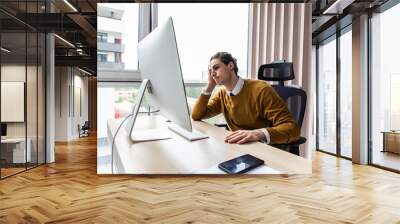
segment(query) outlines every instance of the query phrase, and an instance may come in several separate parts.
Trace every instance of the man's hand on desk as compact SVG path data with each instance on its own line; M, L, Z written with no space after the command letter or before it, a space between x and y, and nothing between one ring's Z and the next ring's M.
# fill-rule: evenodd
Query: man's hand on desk
M245 143L263 140L265 139L265 136L262 130L260 129L256 129L258 130L240 130L232 132L225 137L225 142L230 143L244 144Z

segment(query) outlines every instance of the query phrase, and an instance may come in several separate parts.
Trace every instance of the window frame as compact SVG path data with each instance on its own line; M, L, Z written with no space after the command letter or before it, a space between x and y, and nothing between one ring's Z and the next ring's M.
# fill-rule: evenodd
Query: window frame
M340 106L341 102L340 78L341 74L340 59L341 61L340 48L340 41L341 36L348 32L352 32L352 23L349 24L324 39L320 40L316 45L316 83L315 90L317 94L316 101L316 151L322 152L348 160L352 161L352 158L342 155L341 150L341 120L340 116L341 110ZM319 115L318 111L319 105L319 101L318 90L320 82L319 77L320 77L319 70L319 50L320 45L325 44L331 41L336 41L336 85L336 152L332 153L325 150L319 148Z

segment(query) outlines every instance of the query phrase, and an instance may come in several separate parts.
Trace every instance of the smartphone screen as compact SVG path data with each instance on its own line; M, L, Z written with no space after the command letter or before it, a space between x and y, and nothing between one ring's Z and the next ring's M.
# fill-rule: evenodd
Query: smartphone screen
M234 174L243 173L259 166L264 164L264 161L249 154L246 154L241 156L225 162L219 164L218 167L222 170L230 174Z

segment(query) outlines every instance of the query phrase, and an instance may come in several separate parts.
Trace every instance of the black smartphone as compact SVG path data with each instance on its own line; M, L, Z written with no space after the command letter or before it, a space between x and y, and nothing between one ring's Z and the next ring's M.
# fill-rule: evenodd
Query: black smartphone
M229 174L235 174L244 173L259 166L264 164L264 161L249 154L245 154L236 158L220 163L218 166L220 169Z

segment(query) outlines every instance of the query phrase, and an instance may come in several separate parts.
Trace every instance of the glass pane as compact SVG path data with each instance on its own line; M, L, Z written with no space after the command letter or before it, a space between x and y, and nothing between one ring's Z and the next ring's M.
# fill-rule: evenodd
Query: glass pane
M1 164L2 168L1 173L3 177L25 170L25 164L27 159L30 160L30 151L26 152L26 145L25 101L26 79L26 55L26 32L20 32L18 33L1 33L1 47L8 50L1 50L1 105L1 120L4 130L2 134L1 147Z
M108 142L107 129L107 119L124 118L131 112L134 101L139 89L140 83L121 83L117 84L109 83L99 83L97 90L97 139L98 146L97 159L97 173L111 173L111 155L110 142ZM145 98L141 110L144 111L147 104Z
M319 149L325 151L336 154L336 41L335 39L323 45L318 48L318 63L319 67L318 74L318 120L318 145Z
M204 88L204 86L199 87L195 86L191 87L193 86L187 86L185 87L186 95L189 98L197 99L200 95L202 91Z
M45 163L45 110L45 98L46 100L45 93L45 65L46 56L45 47L45 35L40 33L38 37L39 38L38 43L38 79L37 77L38 85L38 147L38 164L42 164Z
M39 70L38 66L39 62L39 33L35 30L28 29L27 32L27 73L26 80L26 114L27 122L26 120L27 130L27 168L31 168L37 166L38 162L38 96L38 78ZM31 2L27 2L26 12L32 14L38 13L42 12L42 3L38 1ZM34 16L29 18L29 20L38 20L38 16ZM31 21L34 23L38 23L38 21Z
M340 85L340 104L341 138L340 136L341 144L340 149L343 156L351 158L352 156L352 34L351 30L344 34L340 38L340 66L341 70Z
M27 65L27 78L26 85L27 97L26 101L27 107L26 106L27 116L27 144L28 155L27 166L28 168L33 167L37 165L37 156L38 158L37 149L37 112L37 82L38 66L37 68L38 58L37 54L38 52L37 45L38 37L36 32L28 32L27 35L28 60Z
M393 169L400 170L400 105L399 101L400 89L400 64L398 60L398 52L400 52L400 46L398 42L400 34L394 27L398 27L398 21L400 21L400 5L397 5L381 14L377 14L372 17L372 64L372 73L371 82L372 94L371 98L372 144L372 163Z
M137 70L138 63L137 56L138 30L139 4L125 3L99 3L97 6L97 43L98 53L97 62L98 70Z
M165 3L163 4L158 4L158 24L163 23L170 15L173 19L177 42L180 57L183 76L185 80L207 80L207 67L211 56L219 51L226 51L232 54L237 60L240 75L246 78L247 68L247 51L248 29L248 10L249 4L244 3L218 4L213 3L207 4L182 4L178 3L170 4ZM221 23L221 18L227 22Z

